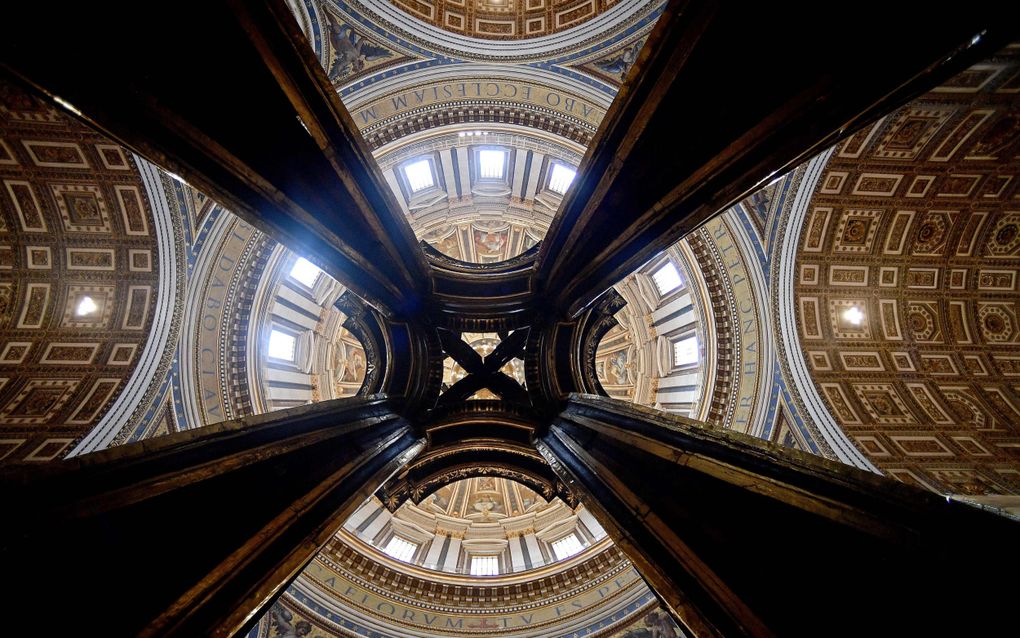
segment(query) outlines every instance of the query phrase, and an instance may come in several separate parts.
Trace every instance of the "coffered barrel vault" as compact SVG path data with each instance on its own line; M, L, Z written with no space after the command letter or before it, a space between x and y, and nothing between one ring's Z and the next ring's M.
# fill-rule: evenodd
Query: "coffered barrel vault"
M484 0L474 3L436 1L432 2L406 2L397 0L394 4L415 17L441 28L454 33L481 38L510 39L537 37L575 27L607 11L616 3L606 0Z
M6 462L39 462L62 457L78 443L107 445L120 422L130 415L161 365L167 336L174 337L177 255L173 227L179 223L168 207L164 191L167 181L150 164L5 79L0 85L0 215L0 409L0 457Z
M799 345L814 385L841 430L882 470L905 481L940 491L969 494L1008 493L1019 489L1020 395L1012 379L1018 374L1017 255L1020 214L1017 210L1017 183L1020 178L1020 112L1016 97L1020 87L1020 55L1011 47L855 134L827 155L809 199L804 200L797 249L794 292L788 311L797 319Z

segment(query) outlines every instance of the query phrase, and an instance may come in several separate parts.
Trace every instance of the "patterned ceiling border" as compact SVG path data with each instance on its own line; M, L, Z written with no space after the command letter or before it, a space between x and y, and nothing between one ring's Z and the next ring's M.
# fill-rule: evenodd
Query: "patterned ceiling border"
M334 79L341 98L346 101L375 84L395 77L407 75L415 76L428 71L457 74L460 66L467 63L491 62L505 69L508 63L516 63L518 67L544 72L555 77L550 86L556 86L564 82L580 84L589 92L603 95L607 101L614 97L636 55L636 47L642 43L661 13L664 3L646 6L644 12L631 17L631 21L605 35L595 35L566 48L554 49L541 54L520 55L520 46L510 47L506 55L469 54L415 39L419 31L402 32L362 7L337 0L329 4L329 9L317 5L311 0L304 0L304 9L291 7L302 22L306 16L311 16L310 25L301 25L320 63L329 73L334 52L327 35L329 27L323 24L323 11L329 11L332 17L339 13L352 29L347 39L359 39L357 48L345 47L345 55L354 57L358 70ZM369 42L374 49L389 51L384 62L376 62L362 51L362 42ZM493 42L480 40L486 50Z
M756 262L750 260L746 263L767 280L760 288L766 292L760 297L767 303L769 312L765 313L773 341L778 339L778 330L774 317L778 316L774 296L774 287L771 282L775 275L777 246L777 234L780 223L788 215L807 164L798 167L762 187L750 196L730 209L730 220L741 226L748 248L746 254L756 256ZM770 357L772 385L761 424L762 430L755 430L762 439L775 440L777 435L776 427L780 419L786 419L796 431L804 449L817 454L822 453L815 433L805 425L799 401L792 396L786 380L783 362L777 351Z
M395 142L375 151L377 161L418 238L425 241L441 253L460 261L490 260L497 254L507 259L527 250L544 236L563 195L548 188L549 172L555 164L579 165L585 148L563 137L539 133L536 128L487 122L474 125L444 126L435 128L408 133ZM482 146L496 146L508 152L506 189L488 192L469 168L472 150ZM408 189L400 165L415 158L426 158L434 168L436 185L427 191L429 200L417 199Z
M541 86L548 92L563 94L588 101L592 107L605 111L609 108L617 91L607 92L594 90L590 83L574 77L562 77L551 69L529 65L510 65L487 62L464 62L452 67L424 69L416 73L398 73L394 71L379 76L370 84L341 94L344 104L351 112L359 126L364 126L366 122L356 116L356 112L371 102L376 102L386 99L399 99L400 94L406 94L407 108L422 104L411 94L414 89L428 89L433 85L454 84L473 82L522 85L527 84ZM482 92L474 93L473 84L467 87L467 92L456 94L456 90L443 97L451 101L475 98L484 100L488 103L500 100L524 99L525 96L504 90L497 94L492 94L487 85ZM578 108L571 110L581 119L589 119L591 114ZM549 107L564 106L553 102L538 102L537 105Z
M698 261L692 243L686 239L674 244L667 252L679 267L686 282L686 289L690 295L690 302L694 309L698 336L704 348L704 358L698 363L701 371L700 382L700 393L695 405L696 410L690 413L689 417L701 421L707 421L716 387L716 376L714 372L720 369L722 359L720 351L720 337L719 326L714 315L712 305L712 294L707 281L701 271L702 266ZM662 390L660 381L655 393ZM728 353L723 356L729 357L733 353ZM661 400L656 395L656 402ZM693 233L690 238L695 238Z
M399 145L378 148L374 153L377 163L384 172L411 158L431 152L447 150L472 144L489 144L512 148L520 152L534 151L577 166L583 158L585 150L582 145L559 137L537 134L534 128L511 125L502 125L496 128L487 127L485 137L472 137L467 141L458 133L474 131L478 127L466 126L455 127L441 131L432 131L411 137L402 138Z
M257 302L264 293L267 282L268 265L282 254L289 251L268 236L260 233L251 245L251 252L242 276L238 279L233 312L224 330L224 350L223 354L226 388L223 399L235 416L245 416L267 412L258 388L252 386L250 374L261 366L262 362L258 356L261 344L259 332L252 329L259 323L257 314L260 308Z
M809 161L790 211L778 225L778 231L782 241L778 249L778 267L773 274L773 308L778 314L778 332L779 360L784 363L785 375L793 387L808 416L806 423L815 440L826 447L823 454L860 468L881 473L857 448L834 420L812 381L800 344L794 305L794 286L796 271L796 259L801 229L805 219L811 197L823 170L835 148L831 148Z
M462 0L389 0L408 13L442 30L468 37L502 41L532 39L567 30L589 21L613 7L618 0L530 0L523 1L507 0L482 0L466 3Z
M320 594L299 588L297 583L285 592L284 599L311 612L309 620L329 623L325 629L332 636L341 636L345 638L408 638L412 636L432 638L445 635L466 635L455 628L466 619L462 617L453 622L452 632L437 634L435 629L430 629L428 633L409 633L405 627L398 627L399 633L390 633L393 628L383 628L380 624L366 622L365 618L357 617L353 620L345 617L325 606ZM643 591L634 590L622 606L610 609L606 614L579 626L572 626L564 637L584 636L588 638L598 638L607 637L638 619L658 604L654 594L645 587ZM268 638L272 633L267 622L263 621L250 632L247 638ZM491 632L494 626L481 624L487 622L485 618L468 620L477 623L477 627ZM519 638L537 635L531 632L523 635L518 634ZM380 606L385 610L390 603L379 602ZM534 618L532 614L523 614L524 619ZM475 631L475 635L492 635ZM317 625L315 630L320 631L324 629Z
M763 268L760 244L752 228L742 222L744 218L738 210L732 208L721 216L738 250L744 274L731 270L731 285L737 288L740 276L746 276L750 298L741 300L753 303L754 309L749 311L743 304L737 308L741 337L741 374L748 377L748 368L752 363L756 371L755 389L752 396L750 413L744 416L746 423L737 418L729 426L759 437L767 436L770 396L774 383L776 351L772 314L768 311L770 295L768 278ZM757 359L749 359L757 349ZM748 403L741 397L741 404ZM732 268L732 262L725 267ZM747 405L738 405L739 409Z
M294 15L302 31L305 35L317 56L320 56L322 49L321 32L317 12L308 0L285 0L286 4Z
M186 294L185 307L189 309L184 318L183 329L178 349L175 389L175 405L177 410L178 426L181 430L199 427L206 422L202 417L201 400L196 394L200 391L198 385L198 376L194 370L196 357L191 354L196 337L198 319L203 301L202 294L204 275L212 266L213 250L195 250ZM217 246L231 224L230 215L221 214L215 216L209 215L200 233L204 240L203 247Z
M460 125L485 128L492 125L517 126L545 132L581 146L588 144L609 107L611 98L592 91L581 84L562 81L545 71L523 67L512 68L485 64L457 66L462 75L452 76L448 70L437 70L390 78L346 101L346 105L370 146L376 149L392 144L406 137L441 127Z
M123 432L131 431L138 420L141 412L148 408L153 395L160 387L158 381L165 378L175 351L181 324L184 278L182 274L184 256L182 220L176 207L170 205L162 171L139 156L133 155L153 210L154 230L158 248L159 276L151 332L133 373L115 402L92 431L82 439L67 456L75 456L108 447Z
M490 128L494 125L505 127L518 127L545 132L570 142L583 146L590 144L595 132L591 127L578 125L555 115L512 106L497 106L485 105L482 109L470 104L457 108L435 107L380 125L365 133L365 139L373 150L398 142L408 136L430 131L440 127L479 128Z
M606 12L576 27L550 35L523 40L497 41L461 36L433 26L409 14L385 0L363 0L349 4L339 0L333 0L334 4L346 10L367 14L409 40L416 41L424 48L449 54L456 57L508 61L519 61L538 58L549 58L573 49L601 42L623 30L639 28L647 23L643 18L656 19L666 4L663 0L623 0Z
M229 336L244 279L262 274L248 272L256 262L263 234L232 214L225 211L221 215L211 216L199 235L203 247L196 254L193 273L188 285L178 356L178 366L174 400L179 429L191 429L234 417L233 388L228 387L228 367L233 365L233 343Z
M184 308L181 304L178 332L174 339L174 350L159 384L154 383L150 389L151 397L146 400L147 408L142 412L141 405L129 428L122 428L111 445L118 445L156 436L165 429L166 433L188 429L183 419L180 385L180 329L183 324ZM206 237L204 228L223 211L204 195L183 182L173 178L163 171L162 178L164 189L170 196L171 209L180 217L182 235L179 239L179 247L183 268L178 278L179 299L184 299L194 266L197 251Z
M706 318L711 319L714 330L715 342L705 346L712 349L710 357L714 364L711 374L711 391L706 393L699 408L701 417L704 421L723 427L732 417L732 411L736 402L733 375L739 363L739 352L735 352L731 308L732 302L732 293L729 289L728 281L714 256L710 235L705 229L699 229L684 239L690 249L693 260L687 271L697 273L700 285L704 286L706 292L705 299Z
M475 580L462 586L433 581L433 573L401 564L399 571L386 566L398 563L377 561L337 538L332 541L284 593L284 600L325 635L388 638L481 635L497 635L520 638L537 635L570 636L604 636L644 613L657 600L637 573L618 549L610 545L606 550L532 580L508 587L504 583ZM269 613L248 636L272 636Z

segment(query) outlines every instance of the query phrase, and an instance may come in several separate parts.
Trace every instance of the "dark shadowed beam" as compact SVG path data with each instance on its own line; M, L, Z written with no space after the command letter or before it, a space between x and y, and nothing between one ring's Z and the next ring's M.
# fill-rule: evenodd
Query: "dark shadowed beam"
M439 447L424 454L397 476L382 487L377 495L389 510L396 511L408 498L417 505L426 497L447 485L465 479L484 476L496 476L515 481L528 487L548 500L559 497L568 504L577 505L562 483L531 445L518 445L495 439L466 439L455 444Z
M408 499L416 503L443 486L461 479L479 476L499 476L520 482L549 500L557 496L573 507L577 503L534 446L534 435L540 419L532 409L519 403L503 400L470 400L451 405L441 405L427 414L418 424L427 437L427 448L378 491L378 497L390 510L395 510Z
M1001 575L1019 570L1020 523L871 473L734 432L702 426L694 421L602 397L574 394L538 446L557 473L603 525L666 604L695 636L858 636L876 632L882 635L1004 635L1014 621L1013 588L1001 586ZM947 594L946 583L967 583Z
M913 97L932 88L1000 47L1018 32L1017 8L1009 3L973 2L934 12L928 2L860 2L832 17L804 3L751 3L672 0L650 36L580 166L577 179L541 245L538 267L539 292L556 310L574 316L607 289L719 211L735 203L760 186Z
M305 256L385 312L408 316L419 312L429 289L428 267L410 229L361 136L282 0L186 0L153 16L119 11L115 27L109 12L84 3L66 3L57 10L44 3L27 3L17 20L8 20L2 29L0 60L8 69L62 104L70 104L89 123L147 158L177 174L288 247Z
M598 378L595 362L597 348L603 337L618 323L615 316L627 303L616 290L611 290L574 319L550 322L531 331L525 354L525 368L526 382L532 405L547 418L552 418L558 413L566 396L572 393L607 395Z
M274 598L341 526L345 519L424 446L383 395L331 401L181 432L47 465L40 473L10 472L0 475L0 499L6 518L0 534L0 555L6 576L19 586L8 594L6 604L20 612L4 622L14 634L46 626L45 632L54 635L79 633L118 636L233 636L260 615Z
M430 300L430 317L435 324L457 332L506 332L530 325L535 315L533 288L533 270L538 251L537 245L514 258L493 264L475 264L454 259L441 253L425 242L420 244L432 268L433 276L433 294Z

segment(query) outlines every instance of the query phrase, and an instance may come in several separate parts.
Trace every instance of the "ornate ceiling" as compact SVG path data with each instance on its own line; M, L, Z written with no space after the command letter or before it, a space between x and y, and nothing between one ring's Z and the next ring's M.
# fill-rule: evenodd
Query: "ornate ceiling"
M97 427L127 387L135 393L137 384L131 382L140 361L148 363L160 357L145 346L159 338L153 332L153 320L168 321L157 305L163 266L158 231L150 199L151 180L160 178L129 152L11 84L3 81L0 85L0 251L0 458L4 463L44 461L63 457L83 437Z
M508 40L537 37L555 33L578 26L605 12L616 4L614 0L460 0L426 0L422 1L392 0L393 4L415 17L431 25L454 33L476 38Z
M379 499L371 499L345 522L343 537L356 545L364 543L399 561L438 572L466 575L471 574L471 560L475 555L496 557L494 574L520 574L569 559L576 562L573 556L560 556L552 549L552 543L570 535L578 540L577 555L601 552L610 545L605 532L583 507L572 507L555 497L548 500L524 484L499 476L478 476L449 483L424 496L417 505L409 499L390 513ZM395 537L415 546L405 555L388 551L388 545Z
M276 607L253 631L252 636L297 631L301 622L325 635L349 635L368 629L384 636L478 632L506 635L561 635L588 624L590 635L608 635L633 622L662 624L648 591L587 512L535 494L541 483L528 475L529 488L496 476L476 477L444 485L432 494L403 501L391 514L374 498L351 517L335 540L292 585ZM441 60L422 65L431 56L411 41L380 34L366 12L340 3L301 6L306 31L319 46L320 59L369 141L385 177L418 237L449 258L487 264L515 257L540 242L563 196L549 187L554 164L576 167L612 96L577 81L557 82L546 71L511 65L449 68ZM248 360L250 407L258 411L329 397L308 371L321 368L321 355L297 362L298 371L265 355L267 334L272 328L310 331L313 339L338 311L332 305L340 291L319 294L324 276L307 291L286 275L294 258L276 250L255 276L259 281L248 311ZM466 579L471 557L479 551L499 557L499 573L524 587L529 601L484 602L489 592L442 602L429 594L444 577ZM651 312L662 305L664 317L683 307L688 329L702 320L689 310L694 284L668 300L660 299L646 273L640 285L651 301L633 306ZM603 70L593 66L592 80L615 90L636 52L641 32L633 30L610 47L629 46L634 50ZM587 549L571 560L556 562L550 543L572 531ZM480 150L505 151L506 168L499 180L479 174ZM546 577L567 576L573 584L543 603ZM405 169L409 164L427 165L430 186L414 188ZM499 341L496 335L461 335L483 355ZM404 563L385 554L394 538L415 546ZM652 340L652 346L670 376L669 344ZM457 382L458 366L449 360L444 372L447 386ZM642 397L655 401L655 390L647 373ZM225 229L220 236L239 244L244 245L237 233ZM478 620L473 600L485 606L485 617ZM507 371L522 380L522 365ZM399 590L392 589L393 578L403 579Z
M585 21L605 11L606 15L569 35L532 39L528 45L501 45L430 28L409 15L452 15L465 11L486 13L488 5L398 5L372 0L349 2L293 1L290 5L324 68L376 156L395 195L418 236L452 259L485 264L518 256L542 239L563 195L548 188L549 174L556 162L575 168L662 6L662 2L621 2L602 5L568 2L525 7L515 0L490 8L504 18L515 12L561 15L531 35L550 33ZM493 147L507 151L507 169L501 184L478 178L476 150ZM434 186L413 192L401 167L421 160L428 160Z
M854 135L827 154L805 210L797 246L795 278L795 307L798 340L814 386L838 425L871 462L892 476L935 490L959 493L1001 493L1020 489L1020 381L1020 284L1017 279L1020 250L1020 210L1017 206L1020 169L1020 52L1013 48L977 66Z
M703 276L686 240L678 243L615 286L615 290L627 304L614 314L617 324L604 335L595 353L595 371L603 390L612 397L673 412L707 421L713 382L704 371L714 365L719 349L707 344L714 344L715 324L699 286ZM674 343L694 337L696 360L679 363L675 362ZM661 289L653 278L662 268L676 268L679 275L675 288Z
M427 502L422 504L428 510L440 515L477 519L483 523L502 517L517 516L529 511L540 511L549 507L549 502L526 486L500 477L480 477L475 479L467 479L446 485L427 497ZM412 506L405 504L402 508Z
M713 218L617 284L605 303L618 311L588 359L606 394L864 466L946 494L1008 494L1020 491L1020 187L1020 49L1012 48L888 116ZM303 282L292 273L299 257L195 190L9 84L0 86L0 462L42 461L240 417L364 392L379 356L359 336L348 290L324 274ZM378 161L379 169L418 238L451 259L487 265L519 257L541 242L565 195L550 187L553 166L577 167L664 4L656 0L424 0L290 0L310 45ZM417 494L379 492L351 517L252 630L250 637L283 636L680 636L643 580L586 509L534 477L501 474L495 465L427 478L398 485ZM506 166L498 179L479 175L478 152L504 151ZM498 556L500 572L487 581L468 574L472 555ZM457 333L484 356L496 348L506 334ZM577 534L585 550L561 560L550 547L568 532ZM386 552L394 536L416 544L412 558L398 561ZM428 162L430 186L409 185L408 163ZM292 337L291 356L272 355L269 342L276 331ZM676 267L681 284L660 288L655 274L668 263ZM675 345L695 338L696 362L679 362ZM466 372L450 358L443 370L447 390ZM503 369L523 385L527 373L518 358ZM496 399L487 388L471 398Z
M317 635L333 637L370 636L389 638L492 635L510 637L579 635L606 638L629 626L647 626L648 618L658 607L658 602L621 551L612 546L595 555L561 568L538 570L525 581L509 579L444 579L394 568L393 561L373 560L346 543L332 542L306 570L307 577L288 588L272 611L247 635L251 638L292 635ZM680 636L676 629L662 636Z
M572 509L557 499L548 501L523 485L498 477L477 477L454 482L425 497L418 506L407 501L391 515L376 498L364 504L250 633L250 638L317 632L323 636L375 635L379 637L493 635L511 637L584 635L610 637L626 626L661 626L662 636L680 636L633 567L584 508ZM482 577L466 574L475 556L496 557L500 573ZM585 549L569 557L558 557L551 543L569 534L578 538ZM396 549L402 544L407 551L401 556Z
M488 38L473 28L451 29L421 16L430 14L426 4L385 0L287 0L331 79L344 94L384 79L362 80L385 70L392 75L468 62L531 63L534 68L562 67L568 76L588 75L618 86L636 58L640 45L665 6L662 0L618 0L614 2L564 0L506 0L499 22L516 22L505 9L560 13L560 19L546 20L542 32L535 17L528 18L532 30L528 36L527 26L513 27L515 35L495 33ZM458 6L453 2L439 0L447 11L460 13L483 11L501 0L490 0ZM419 12L404 10L411 5L424 9Z
M883 135L903 113L893 115L847 142L834 154L819 159L770 184L671 248L671 259L683 270L687 293L668 299L657 293L650 277L658 264L650 263L616 288L627 303L619 317L620 326L609 333L597 357L597 373L604 387L614 395L648 405L656 405L714 423L756 434L792 447L811 450L865 466L872 462L906 479L921 478L928 486L953 492L970 491L1008 492L1012 489L1008 438L997 438L993 448L987 436L999 436L996 432L971 434L956 432L934 437L963 459L961 445L977 445L970 450L990 448L990 456L964 462L944 457L909 454L888 436L892 436L909 447L909 436L928 436L878 428L880 416L871 417L860 397L854 384L867 385L866 379L878 378L872 384L891 385L906 408L916 409L907 420L921 428L925 418L914 398L918 386L933 394L941 385L930 380L919 386L912 379L910 390L899 377L901 372L887 347L908 353L918 368L915 373L920 380L929 370L918 367L934 360L951 361L963 375L964 366L980 360L989 370L985 380L961 382L942 371L939 375L951 384L965 384L948 398L934 395L933 403L945 412L944 419L957 419L953 411L969 401L987 414L995 428L1008 427L1009 422L1003 410L1013 403L1011 386L988 367L1009 360L1008 339L995 341L980 331L998 327L996 317L1003 316L990 305L990 290L971 297L968 307L982 305L985 315L993 316L987 325L970 323L974 352L961 352L961 358L931 357L946 354L941 350L923 351L920 347L933 348L931 343L911 339L906 332L903 343L872 330L874 352L878 352L883 370L856 370L862 375L854 379L846 375L858 362L846 348L852 342L857 348L861 339L837 336L823 320L820 335L805 336L801 324L802 306L817 298L820 309L831 301L862 299L866 327L894 297L901 329L909 331L911 312L927 303L941 309L934 313L939 320L951 321L950 309L962 307L952 302L964 300L948 288L922 296L907 277L926 269L949 267L939 261L947 258L945 253L925 251L916 232L931 218L925 229L942 223L950 242L964 231L962 225L972 219L971 209L985 220L979 230L987 234L1008 215L1008 209L993 210L997 202L1010 197L1011 176L1015 171L1015 157L1008 155L1013 115L994 114L997 105L1012 105L1015 80L1010 69L1001 69L993 78L988 67L1004 64L1005 56L963 76L962 82L992 78L983 88L941 89L925 97L914 107L943 114L938 117L924 115L936 130L930 131L913 122L906 122L903 130L917 134L927 146L925 151L908 157L893 153L875 154ZM451 167L470 164L470 160L460 163L478 148L496 146L505 148L519 160L530 154L533 166L542 156L572 163L577 162L582 148L569 139L550 135L542 129L493 124L483 129L476 124L448 126L445 122L422 120L428 124L423 130L408 129L403 136L376 149L381 167L419 236L455 259L484 262L510 257L530 247L544 232L544 226L558 204L558 196L538 187L519 198L514 183L543 182L523 174L519 180L510 169L511 195L476 191L477 180ZM251 325L244 329L229 326L223 329L235 345L217 355L227 383L203 373L204 366L193 363L199 355L190 356L181 361L181 370L202 389L191 390L188 383L182 383L179 391L185 405L170 405L167 410L177 416L177 427L187 427L189 405L201 404L197 398L221 397L202 408L201 422L214 422L220 414L244 414L255 396L257 405L282 407L327 394L320 390L330 383L309 374L301 380L280 378L283 402L265 401L270 394L263 381L249 375L248 382L241 381L244 371L254 369L244 361L253 353L247 331L265 336L265 314L272 295L255 304L242 300L253 293L236 293L237 308ZM246 274L236 283L241 288L269 290L280 275L263 276L262 272L271 250L258 247L258 235L240 221L219 222L214 210L195 214L194 231L197 237L217 238L205 244L213 251L208 257L198 256L195 273L203 277L205 295L213 294L213 306L222 287L217 284L216 268L223 263L248 264L241 270ZM1000 136L1000 144L1007 144L1007 155L986 154L979 157L965 149L945 162L940 157L926 159L956 128L964 108L984 114L983 127L964 144L991 144ZM696 331L703 347L702 362L713 374L702 374L699 369L672 370L668 350L672 339L691 326ZM860 217L877 221L869 227L876 235L869 240L866 232L864 252L845 250L842 237L836 238L840 217L848 210L885 211ZM437 185L427 202L409 194L401 184L401 168L406 162L430 157ZM798 232L788 232L787 226L799 229L803 218L796 215L798 206L812 215L815 208L833 208L821 250L805 250ZM378 104L407 93L407 83L385 84L384 79L363 85L344 99L353 105L364 104L365 95L372 95ZM865 175L899 174L899 191L891 198L856 186ZM951 193L938 190L952 176L980 174L989 176L963 197L951 197ZM970 254L968 263L961 255L953 256L952 268L976 268L977 260L1000 260L992 270L1009 270L1009 255L987 251ZM198 329L200 314L195 315L186 334L184 351L201 353L215 342L202 345L201 339L219 339L217 331L207 333ZM834 416L827 392L819 383L832 390L838 384L856 416L846 423ZM893 232L892 217L902 220L903 251L897 258L884 252L885 233ZM849 267L845 272L868 273L868 297L842 290L861 290L839 280L840 267ZM941 482L921 469L929 460L960 474L945 475L962 477L963 483ZM796 299L787 303L783 286L786 268L793 270L790 286L796 285ZM795 340L791 340L785 328L788 307L796 309ZM801 339L809 356L802 359L806 377L787 361L799 357ZM926 191L908 191L908 187L918 175L931 187ZM845 149L857 143L867 149L851 157ZM236 311L216 308L223 322ZM892 277L892 269L898 270L897 279L878 282L878 276ZM323 312L332 313L330 302L319 300ZM1003 349L987 355L978 355L976 349ZM790 252L798 254L796 262L784 256L791 241ZM524 167L528 161L509 161L511 167ZM1000 182L1003 189L997 195L990 185ZM410 72L399 74L400 82L415 76ZM393 122L406 121L408 116L397 114ZM949 275L937 274L940 287ZM893 265L877 263L887 259L899 260ZM830 430L823 430L826 418L833 423ZM1006 305L1004 326L1012 315ZM1007 291L998 291L997 296L1008 299ZM889 138L892 145L906 142ZM818 280L809 279L817 269ZM358 351L352 340L351 353ZM302 388L285 385L297 382ZM893 397L893 407L901 407ZM187 344L188 338L200 340ZM850 231L860 226L854 222ZM911 299L909 308L904 299Z
M363 345L347 327L347 316L335 306L346 288L313 266L304 280L294 275L299 257L280 245L274 245L252 295L243 334L255 337L243 339L248 359L256 364L247 366L247 383L252 401L252 412L258 413L358 394L367 373L368 358ZM268 348L274 331L294 338L294 350L292 360L273 356Z
M602 387L610 396L669 411L712 424L766 438L792 448L826 453L799 415L777 362L772 307L775 297L767 287L773 262L764 256L775 248L776 226L787 213L800 183L801 169L766 186L745 201L717 216L618 283L614 288L626 304L615 315L618 325L605 334L595 354L596 372ZM654 281L657 271L671 263L677 268L681 282L676 289L663 292ZM693 337L697 350L697 361L677 363L673 347Z
M521 127L489 123L469 128L459 124L410 134L399 141L376 150L376 159L417 237L448 257L472 263L494 263L515 257L535 246L544 235L564 195L551 187L551 175L557 166L574 170L581 159L583 148L567 140L559 139ZM504 160L499 176L481 176L479 157L482 152L496 152ZM411 165L426 166L428 186L414 191L406 172Z

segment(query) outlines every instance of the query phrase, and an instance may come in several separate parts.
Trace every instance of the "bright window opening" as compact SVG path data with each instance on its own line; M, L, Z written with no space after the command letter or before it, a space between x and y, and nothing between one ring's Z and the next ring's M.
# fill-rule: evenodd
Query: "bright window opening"
M475 556L471 558L470 569L470 574L476 576L489 576L498 575L498 557L494 556Z
M505 152L498 150L479 150L480 177L500 179L504 177L505 163Z
M77 306L76 311L77 316L86 316L95 313L98 307L94 300L88 296L83 296L80 300Z
M864 318L864 315L858 306L853 306L844 311L843 316L846 321L855 326L861 325Z
M419 545L408 541L398 536L393 536L389 541L384 549L385 553L398 560L409 563Z
M274 329L271 331L268 348L268 355L273 358L294 361L296 341L295 337Z
M299 258L290 271L290 276L304 285L308 287L312 287L318 278L321 270L313 264L304 258Z
M576 175L576 170L562 164L555 163L552 169L549 184L549 189L562 195L566 193Z
M558 560L563 560L577 554L583 550L583 547L575 534L571 534L550 544Z
M676 267L670 260L661 267L655 271L652 275L653 280L658 290L660 295L664 295L676 289L681 286L682 280Z
M434 186L434 181L429 161L425 158L408 164L404 167L404 171L413 194Z
M698 362L698 341L696 335L693 335L673 343L674 351L674 365L681 366L694 364Z

